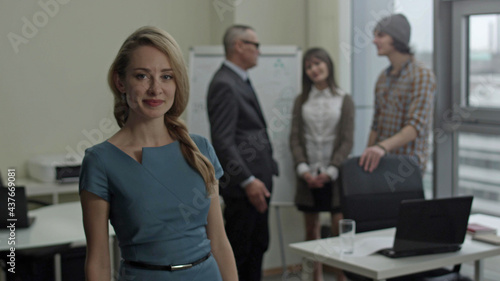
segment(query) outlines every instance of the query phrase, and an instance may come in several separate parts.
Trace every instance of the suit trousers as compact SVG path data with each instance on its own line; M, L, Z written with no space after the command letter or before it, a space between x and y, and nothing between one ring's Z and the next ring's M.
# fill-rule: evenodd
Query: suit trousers
M255 281L261 280L262 272L262 263L264 254L268 248L269 243L268 210L264 213L259 213L246 197L243 198L227 197L223 199L225 203L224 218L226 223L225 228L226 232L234 253L240 281L250 280Z

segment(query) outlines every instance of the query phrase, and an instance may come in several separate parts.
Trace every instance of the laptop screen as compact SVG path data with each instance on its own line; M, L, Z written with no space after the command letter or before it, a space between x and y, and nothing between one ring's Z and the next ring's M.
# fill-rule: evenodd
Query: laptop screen
M414 251L446 247L459 247L464 241L473 198L472 196L466 196L464 197L458 197L428 200L409 200L401 202L399 213L393 250L397 252L402 251Z

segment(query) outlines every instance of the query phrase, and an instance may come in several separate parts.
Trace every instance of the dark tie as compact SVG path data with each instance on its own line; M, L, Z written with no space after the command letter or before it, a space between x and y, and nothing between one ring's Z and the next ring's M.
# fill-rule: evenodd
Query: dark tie
M260 105L258 101L258 99L256 95L255 89L254 89L250 80L250 78L249 80L247 77L246 82L249 86L251 90L252 94L252 97L257 107L260 109Z
M254 89L250 80L250 79L247 78L246 82L249 86L252 92L252 97L254 101L255 102L257 107L260 109L260 104L256 95L255 89Z
M250 87L255 94L255 92L251 82L249 78L248 79L247 77L246 82Z
M259 116L264 124L266 124L266 123L261 110L260 104L257 97L256 93L249 78L248 79L247 77L246 82L249 86L252 91L252 97L255 107L256 108L259 115Z
M267 125L261 109L260 104L258 100L257 96L251 82L249 78L247 78L246 81L247 85L248 84L252 91L252 95L255 105L255 107L258 113L259 117L263 123L265 129L264 130L267 140L269 140L269 137L267 131ZM272 153L272 148L270 145L271 155Z

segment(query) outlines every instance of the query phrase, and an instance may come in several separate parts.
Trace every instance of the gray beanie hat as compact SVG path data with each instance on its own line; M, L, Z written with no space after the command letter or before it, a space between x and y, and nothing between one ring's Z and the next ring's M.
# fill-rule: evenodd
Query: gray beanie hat
M376 26L374 30L379 31L385 33L389 35L394 39L408 46L410 38L411 32L411 28L409 23L407 19L404 15L400 14L394 14L380 20Z

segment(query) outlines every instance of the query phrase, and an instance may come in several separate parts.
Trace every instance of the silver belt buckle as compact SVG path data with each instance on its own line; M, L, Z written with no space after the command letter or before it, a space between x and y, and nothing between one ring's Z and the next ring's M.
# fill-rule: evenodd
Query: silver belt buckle
M173 265L171 266L171 270L174 271L184 269L190 268L194 265L190 264L185 264L183 265Z

